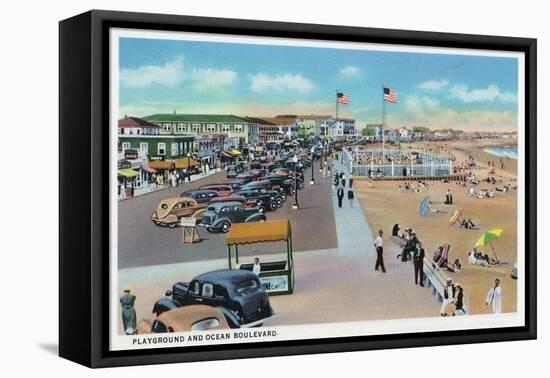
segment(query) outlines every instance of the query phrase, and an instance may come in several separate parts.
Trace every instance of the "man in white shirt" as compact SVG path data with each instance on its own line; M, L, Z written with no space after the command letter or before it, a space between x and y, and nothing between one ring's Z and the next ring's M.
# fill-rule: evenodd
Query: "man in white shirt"
M380 267L383 273L387 273L384 265L383 256L383 242L382 237L384 232L380 229L378 232L379 236L375 239L374 244L377 254L377 258L375 266L375 270L378 271Z
M487 295L486 304L487 305L492 305L492 309L493 313L501 313L502 307L502 290L499 284L500 284L499 278L495 279L495 285L489 291Z
M254 259L254 263L252 268L252 272L256 274L258 276L260 275L261 269L260 261L259 257L255 257Z

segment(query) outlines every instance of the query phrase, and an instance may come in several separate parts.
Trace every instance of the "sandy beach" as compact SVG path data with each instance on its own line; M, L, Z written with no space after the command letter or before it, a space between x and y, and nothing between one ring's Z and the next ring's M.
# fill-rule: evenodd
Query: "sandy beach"
M429 181L429 186L426 191L416 192L409 191L401 193L398 189L399 182L376 180L371 188L365 180L357 180L354 184L357 197L363 207L372 232L382 228L390 240L392 226L397 223L404 227L412 227L423 244L427 255L431 258L437 247L444 243L451 243L449 261L459 258L464 268L459 273L445 272L454 282L458 282L465 288L465 301L471 314L481 314L490 312L490 308L485 305L485 299L488 291L496 278L500 279L503 292L502 312L516 312L517 281L511 278L511 270L517 258L517 192L513 191L508 193L497 192L495 198L468 198L467 188L461 187L454 182ZM455 156L457 164L463 161L470 155L474 157L478 167L471 171L479 179L485 179L489 175L488 161L494 161L497 169L494 174L497 184L493 185L483 182L478 185L478 190L483 188L489 190L496 186L502 188L505 184L516 185L517 161L510 158L503 158L504 170L500 169L500 158L485 152L485 148L510 146L510 141L479 140L459 142L423 142L412 145L402 145L401 149L428 149L439 143L447 144L446 148ZM507 264L485 268L468 264L468 254L482 233L499 227L504 230L501 238L493 243L498 258ZM480 230L463 229L457 226L449 227L449 219L453 211L459 208L464 208L464 218L471 218ZM426 195L432 201L431 207L446 213L429 214L423 217L419 216L419 204ZM444 201L446 189L450 189L454 197L454 205L444 205ZM393 243L394 249L388 249L385 259L396 259L397 245ZM488 246L481 250L494 258L492 249Z

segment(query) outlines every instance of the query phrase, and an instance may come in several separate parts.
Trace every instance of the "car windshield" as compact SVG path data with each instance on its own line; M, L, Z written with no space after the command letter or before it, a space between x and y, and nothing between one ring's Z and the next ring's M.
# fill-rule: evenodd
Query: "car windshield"
M215 211L215 207L211 206L207 208L207 212L208 211L214 212Z
M247 280L239 283L236 288L236 292L240 294L245 294L249 292L254 291L258 288L258 284L256 280Z

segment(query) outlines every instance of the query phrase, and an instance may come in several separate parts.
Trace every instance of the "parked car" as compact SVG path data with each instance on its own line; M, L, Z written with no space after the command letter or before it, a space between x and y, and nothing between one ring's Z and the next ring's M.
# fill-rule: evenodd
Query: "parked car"
M220 196L229 196L234 190L232 186L225 184L207 184L209 185L204 185L199 188L199 189L204 190L213 190L217 192L219 197Z
M252 208L258 206L259 206L258 201L250 201L245 197L241 195L236 195L235 191L231 196L223 197L219 197L213 198L210 204L221 203L234 202L238 202L242 204L246 207L248 208ZM265 211L265 209L260 207L259 211Z
M268 174L268 171L265 169L251 169L249 172L257 177L262 177Z
M243 172L236 176L237 181L238 180L250 182L252 181L256 181L258 178L259 177L255 175L250 172Z
M188 191L184 192L179 196L182 197L187 197L195 199L196 202L200 204L207 203L212 199L216 197L218 197L218 192L213 190L194 190L192 191Z
M230 165L226 167L226 177L229 178L235 178L240 172L237 166L233 165Z
M272 193L265 191L262 193L258 190L244 190L242 191L235 192L235 195L245 197L250 203L254 203L261 208L273 211L281 207L283 203L281 196L277 196Z
M285 191L282 187L274 187L271 182L272 181L266 180L261 180L254 182L241 186L240 191L247 190L259 190L274 191L280 195L284 203L285 200L286 202L287 194Z
M266 216L258 207L250 208L245 207L242 203L233 201L233 202L216 203L209 205L203 215L201 225L207 227L207 231L212 232L223 232L225 233L229 231L232 223L239 223L261 221L266 221Z
M149 319L144 319L139 322L137 326L137 334L163 333L198 331L224 329L230 328L225 316L223 312L217 308L210 306L199 304L179 307L163 312L153 320Z
M189 282L179 282L173 285L172 289L167 290L165 294L168 298L162 298L154 304L153 311L159 317L167 311L182 307L199 304L215 307L223 313L230 327L234 328L260 326L269 319L274 317L274 312L270 304L268 295L264 289L257 275L247 270L219 270L201 274Z
M193 217L198 219L196 220L201 220L204 212L207 206L206 204L200 204L192 198L188 197L181 197L179 198L170 198L162 200L159 203L156 210L151 214L151 219L155 224L160 226L162 225L167 226L172 228L177 226L181 218L188 217Z
M281 188L288 194L294 194L294 180L292 179L281 176L275 175L271 175L269 176L264 177L259 181L267 181L271 183L274 189Z

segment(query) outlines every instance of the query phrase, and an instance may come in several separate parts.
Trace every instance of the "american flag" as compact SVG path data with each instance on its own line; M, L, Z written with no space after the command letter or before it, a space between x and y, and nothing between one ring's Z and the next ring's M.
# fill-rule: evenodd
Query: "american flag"
M397 93L394 91L388 88L384 87L383 89L384 97L384 101L388 101L388 102L396 104L397 102Z
M349 98L350 97L345 94L341 92L338 92L337 95L337 102L343 104L348 105L350 101Z

